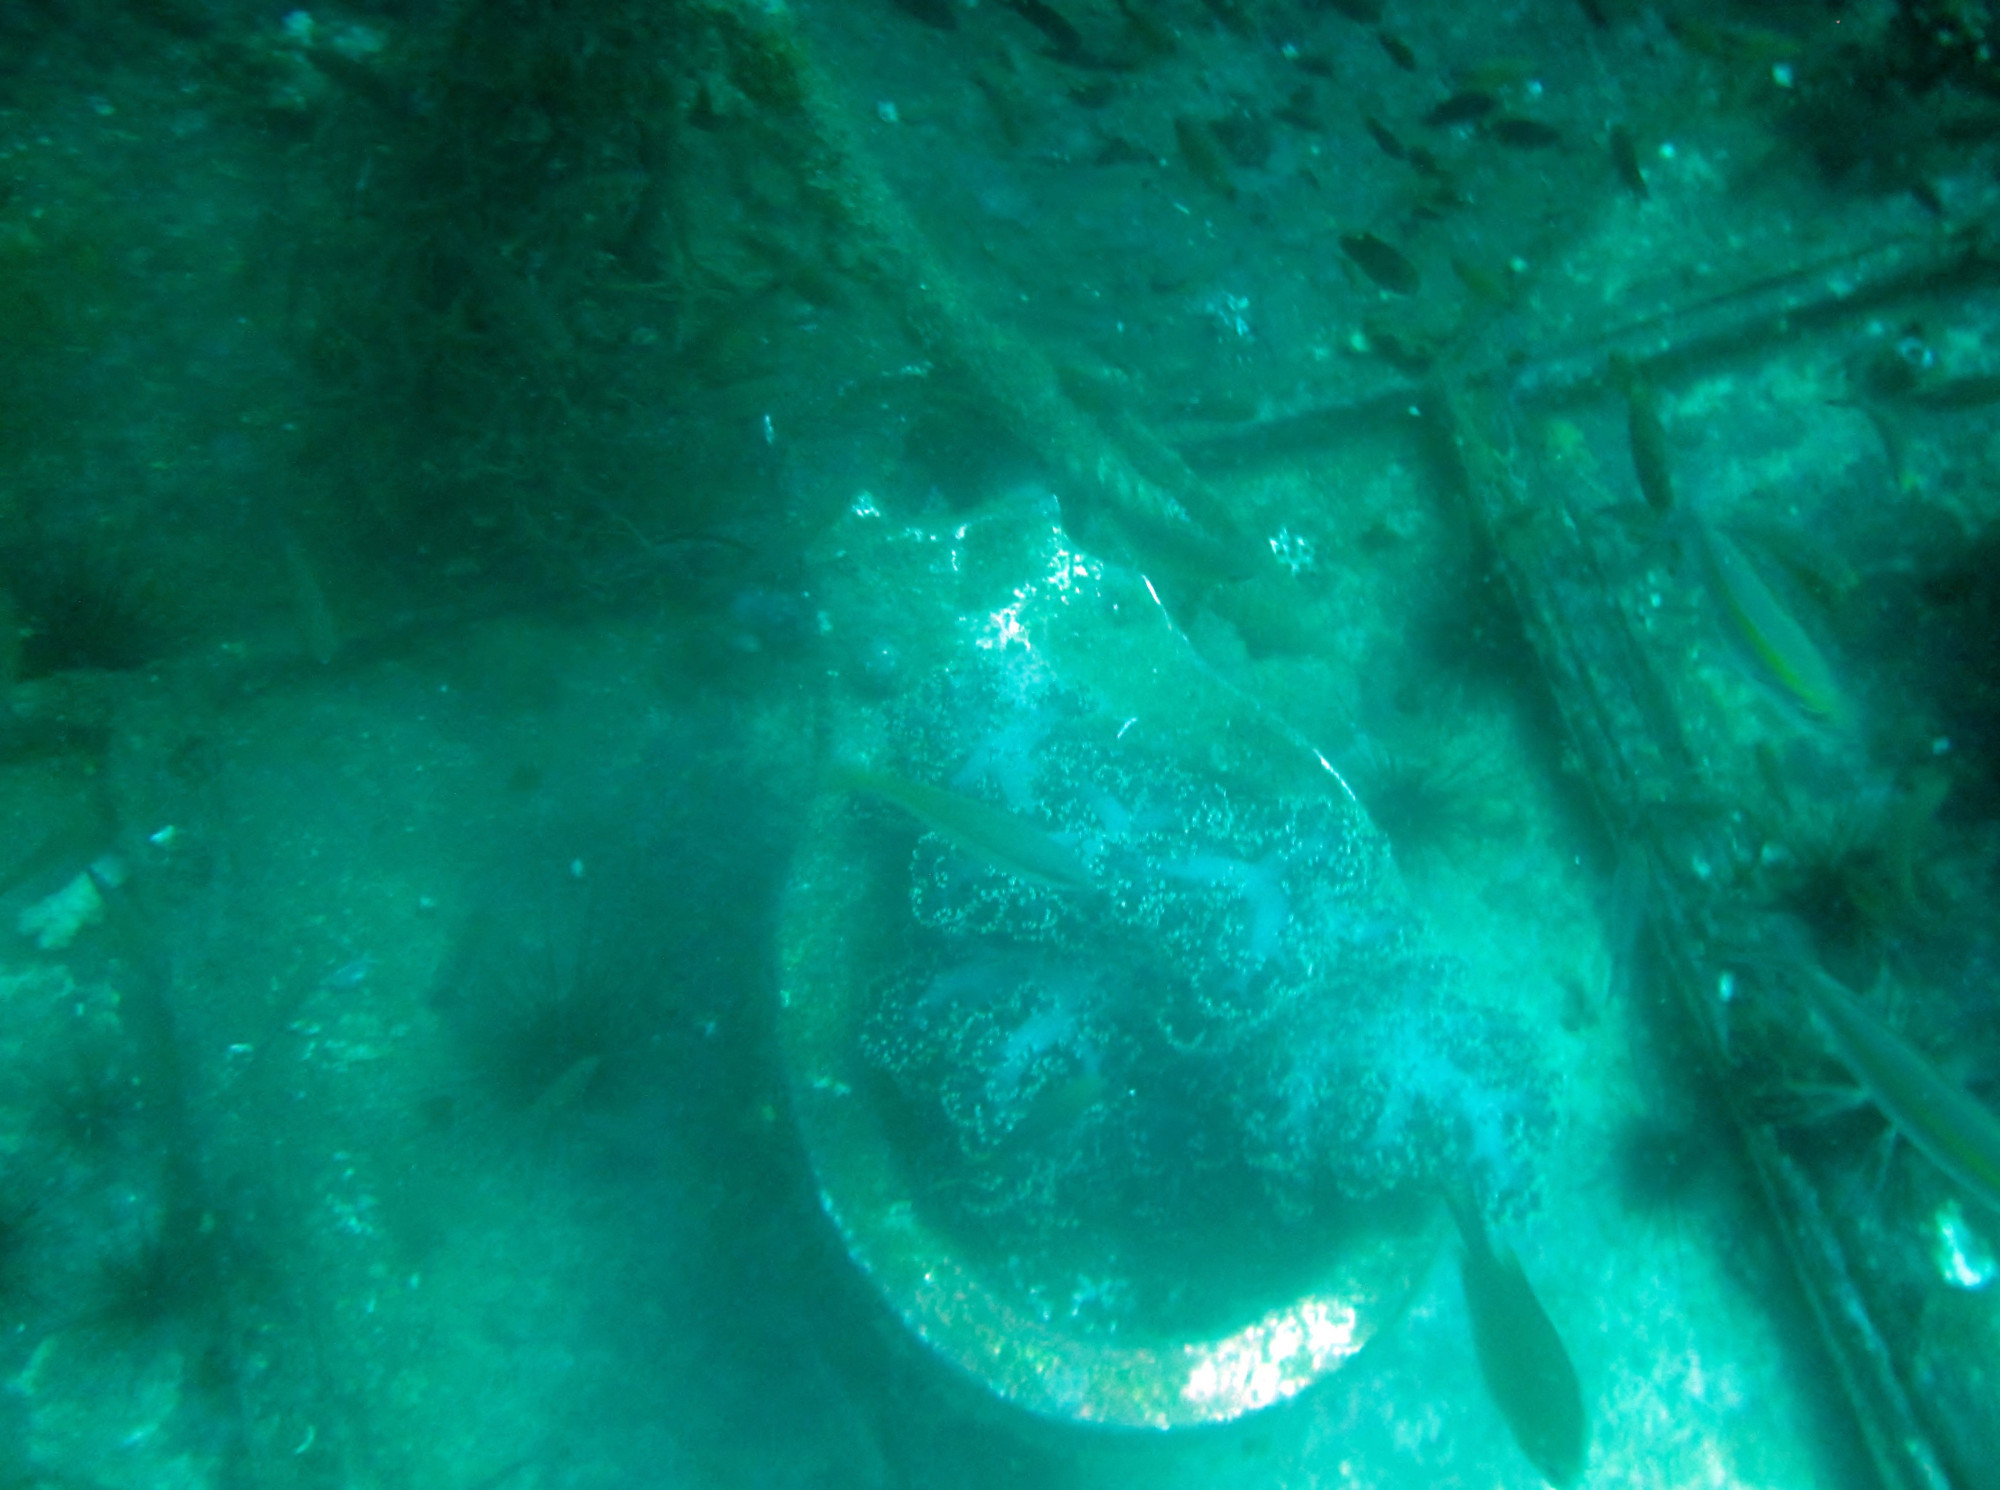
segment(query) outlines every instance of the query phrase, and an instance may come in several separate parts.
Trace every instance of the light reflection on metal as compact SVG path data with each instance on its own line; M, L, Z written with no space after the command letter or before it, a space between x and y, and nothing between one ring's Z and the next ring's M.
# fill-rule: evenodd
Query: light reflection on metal
M978 638L976 643L981 649L1004 651L1011 645L1018 645L1025 650L1033 650L1028 634L1020 619L1024 601L1017 596L1016 603L989 615L987 633Z
M1034 651L1034 641L1022 617L1029 609L1045 599L1066 605L1071 598L1090 599L1099 595L1104 565L1073 547L1059 525L1049 529L1045 576L1042 581L1023 584L1012 592L1012 603L986 616L984 630L974 641L982 650L1003 651L1017 645L1026 651ZM959 549L952 549L952 571L960 572ZM963 525L955 531L954 538L962 541L970 526Z
M1216 1418L1229 1418L1266 1407L1293 1395L1359 1351L1362 1335L1354 1309L1347 1303L1308 1298L1206 1347L1189 1347L1190 1367L1183 1397Z
M1982 1290L1990 1285L1999 1271L1994 1254L1982 1236L1968 1223L1957 1199L1952 1197L1939 1206L1933 1217L1934 1238L1933 1257L1942 1279L1951 1286L1968 1291Z

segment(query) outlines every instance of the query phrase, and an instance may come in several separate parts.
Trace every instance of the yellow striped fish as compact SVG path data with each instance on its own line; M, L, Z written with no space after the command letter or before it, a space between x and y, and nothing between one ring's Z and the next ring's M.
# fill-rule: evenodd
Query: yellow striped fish
M1800 982L1833 1052L1898 1131L1971 1197L1996 1214L2000 1214L2000 1117L1943 1074L1916 1049L1865 1008L1846 988L1817 967L1808 964Z
M1828 659L1799 621L1786 609L1739 546L1712 525L1690 514L1686 515L1703 582L1717 604L1732 639L1787 702L1816 724L1840 727L1847 719L1847 703Z
M891 774L839 763L830 770L829 781L839 789L865 793L896 806L970 856L1013 876L1053 888L1079 890L1094 888L1089 871L1074 852L1054 836L1021 817L966 796Z

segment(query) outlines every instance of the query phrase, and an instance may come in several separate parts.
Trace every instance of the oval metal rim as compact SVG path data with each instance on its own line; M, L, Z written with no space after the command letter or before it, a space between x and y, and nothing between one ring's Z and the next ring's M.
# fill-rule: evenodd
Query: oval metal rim
M1341 1368L1402 1311L1427 1273L1442 1237L1433 1214L1420 1235L1397 1230L1347 1248L1312 1291L1222 1333L1175 1341L1125 1344L1031 1308L967 1266L912 1204L867 1097L857 1038L862 967L880 966L867 927L883 923L867 861L852 809L836 794L825 794L814 806L788 882L780 930L779 1031L796 1122L816 1176L821 1202L853 1258L914 1335L996 1395L1038 1415L1066 1421L1158 1430L1225 1422L1287 1400Z

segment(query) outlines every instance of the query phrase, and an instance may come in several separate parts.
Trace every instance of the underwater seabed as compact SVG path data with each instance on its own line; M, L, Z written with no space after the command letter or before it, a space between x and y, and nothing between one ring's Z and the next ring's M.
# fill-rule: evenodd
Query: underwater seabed
M1074 543L1032 492L953 525L882 514L865 495L827 537L815 579L839 669L888 633L946 682L886 700L858 674L831 688L830 750L997 801L1034 801L1098 878L1095 892L1016 883L976 846L949 848L889 803L835 793L809 819L787 904L781 1018L807 1144L845 1242L913 1332L993 1393L1053 1421L1223 1424L1151 1442L1072 1429L1065 1448L1093 1479L1280 1484L1535 1481L1483 1388L1441 1206L1414 1226L1395 1187L1433 1161L1394 1157L1377 1108L1318 1088L1326 1135L1349 1123L1382 1153L1269 1154L1249 1164L1295 1202L1235 1194L1271 1231L1326 1237L1323 1279L1301 1273L1300 1297L1349 1304L1366 1348L1352 1358L1271 1347L1224 1405L1202 1360L1237 1361L1226 1312L1179 1325L1145 1271L1176 1250L1127 1229L1090 1265L1090 1237L1045 1236L1039 1275L1014 1194L1054 1196L1053 1221L1149 1165L1148 1082L1177 1090L1184 1077L1116 1032L1127 998L1174 1004L1173 963L1127 974L1105 928L1127 914L1166 928L1173 958L1210 956L1208 1020L1168 1013L1169 1037L1236 1053L1226 1099L1194 1080L1182 1102L1204 1112L1256 1110L1258 1035L1229 1036L1238 996L1283 1000L1297 968L1347 960L1374 982L1414 975L1364 947L1380 934L1422 951L1411 1008L1434 1004L1462 1042L1526 1037L1527 1063L1487 1067L1510 1168L1470 1149L1498 1239L1513 1248L1576 1361L1591 1427L1589 1474L1648 1484L1838 1482L1813 1395L1799 1388L1812 1340L1719 1114L1701 1109L1691 1052L1663 1045L1623 910L1588 855L1580 811L1545 770L1551 723L1514 689L1474 668L1396 691L1379 680L1417 672L1410 639L1378 618L1444 600L1408 577L1459 552L1455 523L1428 503L1425 474L1384 439L1261 481L1243 506L1296 514L1339 490L1357 527L1371 510L1409 513L1407 545L1366 575L1346 556L1304 593L1354 619L1320 629L1317 655L1251 660L1199 620L1184 634L1136 575ZM1376 889L1355 869L1321 880L1326 830L1260 828L1258 799L1347 803L1329 764L1347 767L1364 804L1373 784L1418 801L1417 762L1441 807L1404 810ZM1352 1012L1390 994L1356 988L1303 994L1343 1006L1351 1078L1395 1091L1478 1094L1476 1083L1441 1088L1434 1064L1468 1056ZM1341 1273L1359 1234L1313 1209L1317 1173L1355 1194L1402 1250L1386 1273ZM940 1038L966 1065L941 1111L919 1122L909 1082ZM1193 744L1231 810L1221 818L1160 764ZM1107 935L1093 984L1048 964L1074 935ZM1276 842L1282 887L1274 906L1247 887ZM999 1003L997 1031L957 1015L970 990ZM1239 1326L1279 1299L1239 1279ZM1190 872L1191 839L1243 868ZM1188 1272L1228 1267L1196 1256L1167 1263L1185 1300ZM1160 1195L1201 1191L1186 1171L1152 1181ZM1324 764L1284 711L1333 743ZM968 1221L961 1184L987 1196ZM1308 1340L1316 1305L1293 1312Z
M657 646L644 629L506 623L390 662L319 671L216 707L199 669L128 680L111 780L122 867L92 913L46 951L12 931L0 974L6 1209L5 1480L85 1485L773 1483L873 1451L833 1360L850 1321L783 1134L783 1099L760 1057L763 915L785 855L782 823L800 782L781 711L737 720L726 702L660 709Z
M1993 897L2000 854L2000 467L1992 68L1956 33L1893 52L1884 21L1957 6L1794 7L1779 34L1671 6L701 0L285 10L170 0L78 0L0 13L0 1486L497 1490L1509 1486L1539 1484L1481 1374L1442 1188L1467 1181L1575 1366L1594 1486L1987 1487L2000 1334L1990 1209L1901 1142L1820 1033L1808 965L1920 1055L1903 1097L1997 1052Z
M1371 531L1393 515L1398 536L1380 547L1321 545L1314 568L1277 568L1225 600L1168 612L1134 569L1077 543L1043 492L1001 491L972 519L885 511L848 488L846 514L813 556L823 625L796 653L689 668L684 640L649 616L466 622L391 648L308 664L302 657L247 674L229 659L39 681L16 691L22 718L90 715L115 744L101 773L10 768L16 834L48 837L73 878L34 879L9 917L66 893L80 867L87 909L42 948L26 935L6 949L6 1408L20 1464L104 1486L275 1480L622 1485L663 1473L692 1483L1534 1483L1484 1388L1440 1210L1412 1225L1371 1341L1293 1394L1201 1429L1119 1432L1064 1421L1058 1382L1034 1398L922 1342L902 1300L848 1254L869 1260L827 1178L810 1105L839 1092L786 1065L787 927L840 823L842 893L864 893L895 933L1041 908L1088 922L883 803L830 789L824 762L855 755L1002 803L1012 767L1047 759L1085 781L1136 751L1125 769L1140 791L1032 807L1113 881L1174 865L1156 924L1165 947L1207 945L1223 964L1210 1014L1257 988L1290 988L1293 957L1343 925L1293 923L1310 903L1346 911L1353 946L1376 945L1379 921L1436 967L1467 1027L1522 1052L1529 1130L1491 1225L1514 1251L1576 1365L1591 1432L1586 1482L1842 1484L1849 1426L1823 1393L1814 1330L1636 920L1646 909L1593 847L1586 814L1517 656L1468 644L1497 623L1476 549L1422 456L1423 429L1394 424L1237 489L1238 506L1274 530ZM1123 1293L1089 1241L1057 1233L1070 1271L1023 1295L1101 1339L1117 1338ZM1130 702L1130 727L1034 689L1049 614L1091 691ZM1277 931L1217 858L1268 863L1271 834L1293 833ZM1351 1051L1348 1068L1405 1088L1412 1043ZM1737 671L1701 674L1697 685L1782 739L1784 714L1741 703ZM1272 645L1257 624L1280 607L1311 628L1312 649ZM1319 885L1304 871L1350 840L1360 867ZM1347 1182L1372 1183L1364 1154L1304 1155ZM1879 1195L1935 1180L1906 1150ZM1063 1144L1098 1100L1055 1115L1041 1138ZM1009 731L1025 700L1050 706L1043 728ZM1612 441L1615 405L1592 408L1588 436ZM1191 1015L1163 1026L1198 1047Z
M1217 1430L1160 1438L1054 1427L992 1404L897 1331L842 1255L797 1164L787 1099L766 1047L768 914L816 781L796 745L814 726L782 701L664 700L646 626L498 623L395 660L317 672L217 707L192 671L131 683L111 782L125 866L65 947L8 949L0 1045L13 1054L1 1099L20 1238L8 1248L7 1410L21 1470L104 1487L270 1482L516 1484L1005 1482L1001 1463L1030 1463L1053 1484L1530 1482L1479 1382L1449 1251L1432 1232L1407 1309L1363 1355L1299 1398ZM1621 1199L1608 1139L1647 1100L1623 1012L1599 994L1609 957L1556 805L1533 787L1519 721L1500 705L1475 711L1489 789L1508 798L1506 830L1411 869L1409 900L1475 999L1532 1025L1560 1117L1538 1159L1531 1201L1498 1222L1571 1348L1592 1418L1592 1472L1647 1484L1806 1482L1812 1430L1769 1299L1775 1262L1749 1248L1728 1182L1642 1215Z
M744 1484L1362 1485L1537 1482L1483 1388L1441 1209L1411 1222L1364 1350L1261 1409L1164 1435L1064 1422L1064 1385L1036 1393L918 1338L904 1299L883 1290L816 1149L811 1103L831 1094L785 1062L788 933L831 820L853 844L830 870L898 927L1062 907L881 804L830 789L823 761L879 751L878 765L943 785L983 758L969 789L1004 803L1010 764L1070 760L1080 783L1125 749L1141 791L1113 804L1054 798L1105 873L1178 865L1158 928L1252 972L1242 991L1290 984L1286 960L1341 925L1260 927L1259 904L1203 856L1265 861L1271 834L1297 834L1283 877L1288 917L1315 895L1372 946L1374 906L1423 958L1362 966L1438 969L1467 1028L1507 1031L1536 1120L1492 1217L1571 1353L1590 1424L1588 1483L1839 1485L1847 1426L1820 1391L1813 1326L1758 1210L1692 1043L1679 1044L1615 865L1602 862L1518 655L1470 643L1498 624L1476 545L1438 491L1411 424L1241 483L1238 507L1272 528L1397 533L1381 546L1339 548L1174 616L1132 568L1073 540L1042 492L998 491L975 519L882 510L858 489L813 560L824 624L798 652L690 669L683 640L648 616L487 620L319 665L295 656L240 677L228 659L23 685L22 716L95 713L116 745L96 777L15 767L17 829L62 844L90 892L70 934L9 944L0 1045L12 1053L0 1107L19 1212L7 1253L7 1379L21 1470L113 1487L265 1481L517 1485ZM1121 1263L1058 1231L1068 1275L1029 1280L1044 1318L1118 1339ZM1014 732L1052 605L1090 688L1132 703L1128 731L1052 694L1047 726ZM1389 1093L1439 1047L1382 1044L1349 1053ZM1316 889L1303 871L1333 843L1339 823L1369 868ZM1311 629L1311 649L1273 643L1279 610ZM1325 1155L1334 1174L1371 1183L1365 1154ZM1249 1312L1281 1305L1267 1284L1241 1287ZM1379 838L1340 785L1382 806ZM1166 781L1196 810L1162 823ZM1310 1291L1313 1259L1275 1249Z

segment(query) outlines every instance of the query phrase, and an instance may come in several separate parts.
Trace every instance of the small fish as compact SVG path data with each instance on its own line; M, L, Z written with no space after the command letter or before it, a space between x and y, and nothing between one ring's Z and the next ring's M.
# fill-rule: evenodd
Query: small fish
M1431 109L1424 117L1424 124L1434 127L1447 127L1474 122L1492 112L1498 105L1498 101L1493 95L1482 90L1470 89L1455 93Z
M1650 190L1639 164L1635 141L1629 129L1621 124L1614 124L1609 131L1607 141L1615 171L1620 180L1635 197L1642 201L1649 198Z
M330 990L342 990L358 987L366 982L375 965L373 955L364 953L326 973L320 981L320 988Z
M1514 299L1513 288L1506 279L1465 258L1455 255L1451 259L1452 268L1462 284L1479 299L1498 305L1510 303Z
M1664 518L1676 507L1671 475L1667 433L1659 411L1658 393L1644 369L1621 353L1612 354L1609 375L1626 399L1628 443L1637 481L1650 509Z
M12 597L4 585L0 585L0 712L6 709L12 686L20 679L26 631Z
M1378 41L1393 63L1403 71L1414 72L1418 70L1418 60L1414 51L1400 38L1384 29L1376 32Z
M1030 882L1057 889L1088 890L1094 887L1089 871L1071 849L1049 833L1021 817L960 794L893 775L846 764L836 764L829 774L830 783L840 789L869 794L900 808L959 849L990 866Z
M1230 173L1228 160L1210 125L1204 121L1189 115L1178 115L1173 121L1177 142L1183 159L1192 173L1207 187L1229 200L1234 200L1239 193Z
M1088 50L1081 32L1063 15L1044 0L1002 0L1003 4L1041 32L1048 45L1047 55L1064 62L1081 65L1089 61Z
M1537 120L1518 116L1504 116L1493 121L1485 127L1487 135L1499 144L1516 149L1540 149L1553 148L1561 143L1561 133L1552 126Z
M1107 138L1104 144L1092 158L1092 164L1097 166L1140 165L1153 165L1160 162L1154 154L1120 137L1114 135Z
M1455 90L1498 94L1504 91L1531 88L1542 70L1541 66L1526 56L1497 56L1454 68L1450 72L1450 81Z
M1493 1247L1471 1194L1462 1185L1448 1193L1447 1200L1463 1241L1461 1279L1482 1377L1521 1451L1548 1484L1562 1490L1579 1480L1588 1456L1588 1423L1576 1371L1564 1344L1510 1250Z
M1802 625L1779 600L1745 554L1731 539L1690 512L1685 517L1704 584L1720 608L1731 636L1784 699L1817 725L1839 726L1847 717L1846 701L1827 658Z
M1712 24L1691 16L1683 16L1668 10L1662 17L1666 31L1689 50L1717 62L1767 68L1795 60L1801 54L1802 46L1799 40L1782 32L1748 25Z
M1243 0L1204 0L1205 6L1220 25L1232 34L1243 39L1254 39L1257 33L1255 21L1245 7Z
M318 572L307 551L290 525L278 518L279 542L302 640L308 656L323 667L332 663L340 650L340 632L320 581Z
M1443 349L1442 343L1435 337L1384 316L1369 316L1363 320L1362 331L1368 350L1398 371L1413 377L1422 377L1434 366Z
M1328 127L1320 109L1311 83L1307 82L1294 89L1285 104L1275 111L1273 117L1305 132L1322 134L1328 132Z
M985 100L992 118L1004 143L1010 147L1018 148L1027 142L1033 131L1033 111L1027 100L1012 78L994 69L982 66L972 69L971 80Z
M956 30L958 23L957 10L952 0L893 0L897 7L917 20L940 30Z
M1949 409L1983 408L2000 401L2000 374L1976 373L1944 378L1919 385L1910 395L1911 402L1930 408Z
M1848 990L1816 966L1806 963L1799 982L1835 1056L1899 1132L1975 1201L2000 1216L2000 1117L1943 1074L1917 1050L1866 1009Z
M1684 548L1692 550L1701 584L1719 608L1728 636L1782 699L1816 724L1838 726L1847 719L1846 701L1824 652L1774 592L1739 544L1693 511L1678 504L1672 479L1666 428L1659 412L1657 394L1644 370L1622 354L1612 355L1610 377L1626 396L1628 442L1635 475L1648 506Z
M1798 525L1770 519L1753 519L1732 523L1731 532L1760 563L1774 564L1798 593L1824 609L1832 609L1847 601L1862 586L1862 578L1846 557ZM1774 506L1781 500L1773 494L1765 498Z
M1449 178L1445 166L1429 149L1419 146L1411 146L1408 151L1409 163L1421 174L1443 184L1449 189Z
M1142 54L1154 57L1170 56L1179 50L1178 36L1173 27L1162 18L1153 14L1146 4L1135 3L1135 0L1117 0L1119 10L1135 43Z
M1420 285L1420 275L1415 265L1403 253L1372 233L1344 234L1340 240L1340 246L1349 259L1372 281L1384 290L1403 295L1415 294Z
M1402 143L1388 128L1372 115L1363 115L1363 124L1378 147L1392 159L1407 160L1408 153Z

